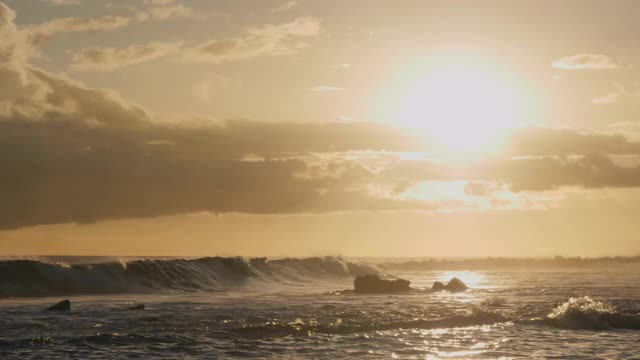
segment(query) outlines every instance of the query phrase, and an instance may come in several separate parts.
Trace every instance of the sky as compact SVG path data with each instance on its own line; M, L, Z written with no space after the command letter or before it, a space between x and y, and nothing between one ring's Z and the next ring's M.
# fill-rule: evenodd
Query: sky
M311 0L214 1L206 0L0 0L0 255L296 256L329 255L391 257L572 256L640 255L640 208L640 49L637 45L640 5L636 1L570 0L561 1Z

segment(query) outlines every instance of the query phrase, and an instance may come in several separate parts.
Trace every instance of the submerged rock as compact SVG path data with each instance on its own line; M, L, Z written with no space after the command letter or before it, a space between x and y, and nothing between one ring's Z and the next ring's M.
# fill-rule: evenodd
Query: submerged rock
M67 299L59 302L46 308L45 311L61 311L59 312L66 311L70 311L71 309L71 305L70 301Z
M369 275L356 276L354 283L355 292L361 294L392 293L403 292L408 292L410 289L410 281L402 279L392 280L385 280L376 275Z
M434 291L441 291L458 292L462 292L466 290L467 286L461 280L454 276L446 285L439 281L434 282L432 289Z

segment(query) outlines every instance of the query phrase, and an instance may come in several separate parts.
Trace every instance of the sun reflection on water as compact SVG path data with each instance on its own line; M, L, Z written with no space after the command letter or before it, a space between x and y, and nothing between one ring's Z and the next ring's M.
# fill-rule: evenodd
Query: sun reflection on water
M462 358L475 357L479 355L498 350L504 342L509 340L506 338L492 339L482 338L482 332L495 330L501 326L473 326L462 328L436 329L428 330L422 332L424 348L427 353L425 359Z
M471 271L449 271L444 273L438 277L438 281L446 283L454 277L456 277L463 281L469 288L486 288L485 276L479 273Z

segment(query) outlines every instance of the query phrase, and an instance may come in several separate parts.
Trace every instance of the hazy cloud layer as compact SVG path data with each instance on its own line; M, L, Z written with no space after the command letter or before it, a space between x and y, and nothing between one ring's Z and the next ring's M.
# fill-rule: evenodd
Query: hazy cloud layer
M221 212L277 213L321 212L343 210L434 209L439 205L415 201L405 201L370 195L366 185L371 173L354 164L337 164L326 173L300 159L269 159L269 153L279 154L365 146L364 142L370 141L375 148L377 138L367 139L366 135L369 125L321 124L306 126L302 124L267 124L233 121L226 126L208 128L186 129L144 123L144 113L131 112L130 125L119 122L97 126L73 119L63 120L41 118L37 121L0 120L0 167L12 170L0 179L0 191L3 201L0 211L0 229L49 223L72 222L89 222L114 218L143 217L203 211ZM104 108L100 118L106 120L126 114L126 108L110 115ZM243 158L252 153L263 154L261 161L248 161ZM387 139L387 131L381 128L372 131ZM353 138L360 134L360 140L351 143L348 134ZM66 89L79 91L78 96L90 95L79 89Z
M622 154L633 160L640 154L640 145L620 136L551 129L526 129L513 133L505 157L466 164L452 164L423 157L404 157L396 153L429 151L428 147L409 134L382 124L362 122L336 123L270 123L246 120L174 122L161 120L111 91L90 88L65 77L29 65L29 52L34 42L14 25L16 13L0 2L0 142L0 229L43 224L77 222L198 212L293 213L338 211L415 209L424 210L450 209L465 205L456 200L427 201L402 197L403 193L424 181L461 181L470 183L462 190L472 196L485 196L493 190L486 184L501 184L515 192L553 189L564 186L590 187L640 187L640 170L634 161L622 163L607 155ZM213 62L279 53L291 47L291 38L317 35L321 27L316 19L305 18L286 23L248 29L243 37L198 46L205 59ZM121 49L96 49L76 58L77 63L97 69L108 69L156 58L175 50L176 43L158 43L155 47L137 46ZM61 33L116 28L122 21L109 18L87 21L61 19L28 30L43 39Z
M148 10L151 16L157 19L163 20L176 17L194 17L195 15L194 10L181 4L173 6L163 6L153 7Z
M73 55L71 69L75 71L109 71L126 66L158 59L174 53L182 47L183 42L151 42L151 43L139 45L133 45L122 48L100 48L96 47L83 49Z
M296 19L290 22L246 29L244 35L236 38L214 39L186 50L183 60L188 61L196 61L218 63L228 61L247 59L261 56L291 54L306 46L304 43L296 42L296 38L317 36L321 28L320 21L314 18L306 17Z
M29 28L26 32L30 40L36 44L53 37L67 33L90 32L95 32L113 30L125 27L133 21L138 20L136 18L117 16L104 16L97 18L65 18L55 19Z
M293 1L286 1L279 5L278 5L272 9L272 12L276 13L277 12L281 12L289 10L297 6L298 5L297 2Z
M270 124L239 120L217 125L203 124L185 127L154 122L144 110L123 100L115 93L88 88L71 80L53 75L29 65L19 50L26 46L13 22L16 14L3 5L0 9L0 31L9 41L3 43L0 72L7 88L0 98L0 168L7 170L1 180L0 227L7 228L50 223L99 221L103 219L170 214L199 211L250 212L265 213L403 207L394 200L370 197L365 188L351 185L350 180L332 176L308 177L309 167L301 160L269 160L254 162L241 160L246 154L259 153L265 156L318 151L335 151L363 148L405 148L409 142L401 136L394 138L387 127L373 124ZM433 206L428 204L402 202L418 208Z
M310 88L309 90L316 92L330 92L343 91L344 89L345 88L334 86L324 85L320 85Z
M596 96L592 98L592 103L598 105L609 105L624 101L626 100L631 101L637 101L640 97L640 90L637 83L630 85L625 86L621 83L612 83L612 88L609 92L602 95Z
M178 17L196 17L192 9L181 4L173 5L168 1L157 1L149 4L153 5L145 11L138 12L131 16L106 16L91 18L79 18L71 17L54 19L40 24L27 27L22 31L30 42L36 45L44 41L54 37L69 33L96 32L115 30L122 28L136 22L145 22L152 18L159 20L165 20ZM77 5L81 2L73 0L45 0L48 2L57 5Z
M397 162L380 173L377 180L383 182L401 184L408 188L425 181L470 181L465 190L468 194L479 195L485 193L486 187L479 185L483 182L489 182L502 184L510 191L516 192L525 191L544 191L557 189L563 187L595 188L636 187L640 186L640 155L632 159L631 164L617 163L610 157L602 155L589 155L576 157L531 157L510 159L486 160L464 165L446 164L429 161L411 162L407 161Z
M261 56L291 54L306 46L299 43L291 42L293 38L315 36L320 30L320 23L314 18L300 18L290 22L246 29L245 36L236 38L216 39L193 45L186 45L182 42L153 42L120 48L108 47L103 48L97 47L82 49L73 55L71 69L75 71L110 71L126 66L172 56L185 61L221 63L222 62L244 60ZM311 89L315 91L331 91L342 90L342 88L325 86L319 86ZM165 15L159 16L152 8L151 13L156 18L165 19ZM170 16L177 15L170 11Z
M515 131L507 138L506 153L512 156L546 156L557 155L564 156L569 155L592 154L640 154L640 143L631 141L620 135L615 135L591 132L580 132L570 129L528 128Z
M553 68L564 70L607 70L619 68L621 66L608 56L601 54L577 54L575 55L568 56L557 60L552 63Z
M81 3L80 0L42 0L43 2L55 5L62 5L66 6L73 5L78 5Z
M158 6L167 5L175 2L175 0L144 0L144 3L149 5Z

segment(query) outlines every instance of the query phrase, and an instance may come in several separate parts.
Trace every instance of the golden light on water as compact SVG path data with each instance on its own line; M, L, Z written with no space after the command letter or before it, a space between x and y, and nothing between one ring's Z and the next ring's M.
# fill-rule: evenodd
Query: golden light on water
M464 282L468 287L473 288L480 288L485 282L485 276L479 273L472 271L450 271L442 274L437 280L445 283L454 277L456 277Z
M463 359L470 358L636 358L640 339L640 220L640 50L636 45L640 1L576 0L572 1L438 0L371 1L299 0L227 1L181 0L0 0L0 358L56 358L71 353L97 360L128 357L161 358L360 358Z

